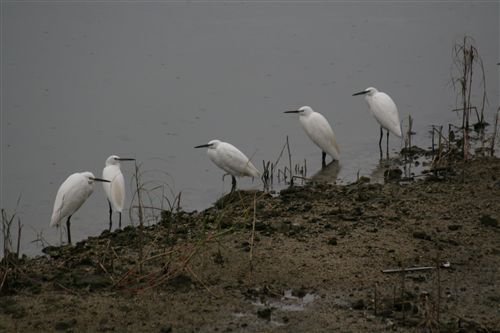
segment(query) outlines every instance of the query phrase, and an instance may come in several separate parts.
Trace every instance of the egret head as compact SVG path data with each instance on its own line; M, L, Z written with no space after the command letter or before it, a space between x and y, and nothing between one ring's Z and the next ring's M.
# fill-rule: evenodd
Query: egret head
M314 112L312 108L308 106L303 106L298 109L299 110L292 110L283 112L286 113L298 113L300 117L301 116L307 116L313 113Z
M119 158L117 155L112 155L108 157L105 163L107 165L105 166L114 165L118 165L119 163L118 157Z
M375 88L373 87L369 87L364 90L357 93L354 93L353 96L360 95L372 96L379 91Z
M131 161L136 159L130 158L122 158L116 155L112 155L108 157L105 163L107 165L105 166L115 165L119 165L120 163L120 161Z
M216 149L221 142L220 140L212 140L205 144L196 146L193 148L201 148Z
M103 179L99 178L96 178L92 172L88 172L88 171L86 172L82 172L81 175L87 180L88 184L92 185L95 181L106 182L111 182L108 180Z

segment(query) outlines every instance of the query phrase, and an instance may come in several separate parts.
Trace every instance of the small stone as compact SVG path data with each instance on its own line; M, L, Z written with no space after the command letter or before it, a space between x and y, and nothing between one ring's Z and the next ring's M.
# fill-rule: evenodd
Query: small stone
M389 169L384 172L384 179L387 181L396 181L400 180L403 172L399 168L395 168L393 169Z
M448 229L451 231L455 231L460 229L463 227L460 225L452 224L454 225L448 225Z
M257 311L257 313L258 317L263 319L270 320L272 311L271 308L265 308Z
M304 204L303 208L303 212L307 212L311 210L313 208L312 204L307 203L305 204Z
M404 302L402 303L395 303L394 306L395 311L402 312L404 309L404 311L408 311L412 309L412 304L409 302Z
M481 215L480 221L481 225L486 226L497 228L498 228L498 220L494 218L493 218L489 215L483 215L482 217Z
M355 214L353 215L357 215L359 216L364 214L364 209L361 207L356 207L353 212Z
M430 241L432 237L423 231L416 231L414 232L413 233L413 238L428 240Z
M251 247L249 242L245 241L241 244L241 249L246 252L249 252L250 251L250 247Z
M293 222L290 227L289 233L287 233L291 236L298 234L303 230L303 226L298 222Z
M300 298L304 298L307 294L306 290L305 290L302 288L298 289L296 289L292 290L292 296L294 296Z
M285 220L280 223L278 229L280 232L285 233L289 231L290 229L291 222L289 220Z
M90 290L94 290L107 287L111 285L111 281L106 277L98 274L86 275L79 273L75 273L74 275L73 273L74 281L74 286L84 288L89 286Z
M365 308L364 300L363 299L359 299L352 303L351 307L355 310L361 310Z
M43 254L44 253L55 259L59 258L61 256L62 248L60 247L52 246L48 246L42 249Z
M324 229L329 230L333 229L333 228L332 224L328 223L324 225Z
M262 231L266 229L267 227L268 226L264 223L260 221L257 221L255 224L255 230L258 231Z
M330 245L335 245L333 246L337 245L337 238L334 237L334 238L329 239L327 243Z
M55 324L55 330L67 330L74 326L77 322L77 320L73 318L74 319L72 319L68 321L61 321Z
M172 326L170 324L166 324L162 326L160 330L160 333L171 333L172 331Z
M100 321L97 331L101 332L105 332L114 331L115 329L115 327L109 324L108 320L109 319L105 318Z

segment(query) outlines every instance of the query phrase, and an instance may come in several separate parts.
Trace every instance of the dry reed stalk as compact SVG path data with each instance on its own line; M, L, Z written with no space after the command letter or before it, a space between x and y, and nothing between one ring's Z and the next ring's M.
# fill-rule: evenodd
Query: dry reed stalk
M254 194L253 206L254 212L253 210L252 229L252 230L250 242L249 263L250 263L250 274L252 274L253 270L253 254L255 235L256 213L256 194Z
M484 127L484 108L487 102L485 73L483 63L472 37L464 36L460 43L456 42L453 48L453 64L456 74L452 74L452 84L455 89L458 87L462 107L459 109L455 109L455 111L462 110L462 128L463 138L462 155L465 160L469 159L469 127L470 111L476 108L476 113L479 127ZM482 79L479 83L482 88L481 112L477 112L477 108L472 106L471 99L473 87L473 78L475 65L480 68L482 75Z
M2 281L0 285L0 293L2 290L7 277L9 270L9 268L5 266L5 271L3 275Z
M286 136L286 143L288 154L289 159L289 163L290 181L290 185L293 186L293 181L292 168L292 164L290 148L288 136Z
M495 150L495 141L497 136L498 126L498 122L500 114L500 107L498 107L496 114L494 128L494 130L491 143L491 156L494 156Z
M142 265L143 263L143 256L144 236L143 231L144 224L143 217L143 211L141 195L142 185L140 185L139 174L139 167L135 161L135 175L134 173L135 178L136 192L138 203L139 230L139 265L140 263L139 269L142 274L143 267Z
M436 319L438 327L440 326L440 319L441 299L441 288L440 269L441 268L440 261L440 257L439 252L436 257L437 287L436 310Z
M190 266L186 266L186 270L207 290L210 294L216 298L217 298L221 297L212 292L208 286L197 276Z

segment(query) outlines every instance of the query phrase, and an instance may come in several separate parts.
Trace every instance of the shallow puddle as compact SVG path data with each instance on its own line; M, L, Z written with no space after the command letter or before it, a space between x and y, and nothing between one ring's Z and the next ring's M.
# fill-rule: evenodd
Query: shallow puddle
M294 296L292 289L288 289L283 292L283 296L278 300L274 299L269 299L264 302L260 299L252 301L253 305L261 307L265 306L268 307L283 311L303 311L307 305L311 304L316 300L320 298L320 296L316 294L312 293L306 293L303 297Z

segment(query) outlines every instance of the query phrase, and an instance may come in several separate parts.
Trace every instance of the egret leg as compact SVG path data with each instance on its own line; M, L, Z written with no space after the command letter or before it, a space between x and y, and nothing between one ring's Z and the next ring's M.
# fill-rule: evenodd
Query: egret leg
M388 129L387 132L387 138L386 149L386 153L388 159L389 157L389 135L390 133Z
M121 229L121 226L122 214L123 213L119 212L119 229Z
M231 193L235 191L236 187L236 178L232 175L231 174L232 180L232 184Z
M326 154L323 150L322 152L322 167L324 168L326 165Z
M67 230L68 244L71 244L71 238L70 227L70 223L71 215L70 215L67 220L66 222Z
M379 143L380 159L384 158L383 157L382 141L383 139L383 129L381 125L380 130L380 136Z
M112 227L112 206L109 200L108 199L109 209L109 231L111 231Z

